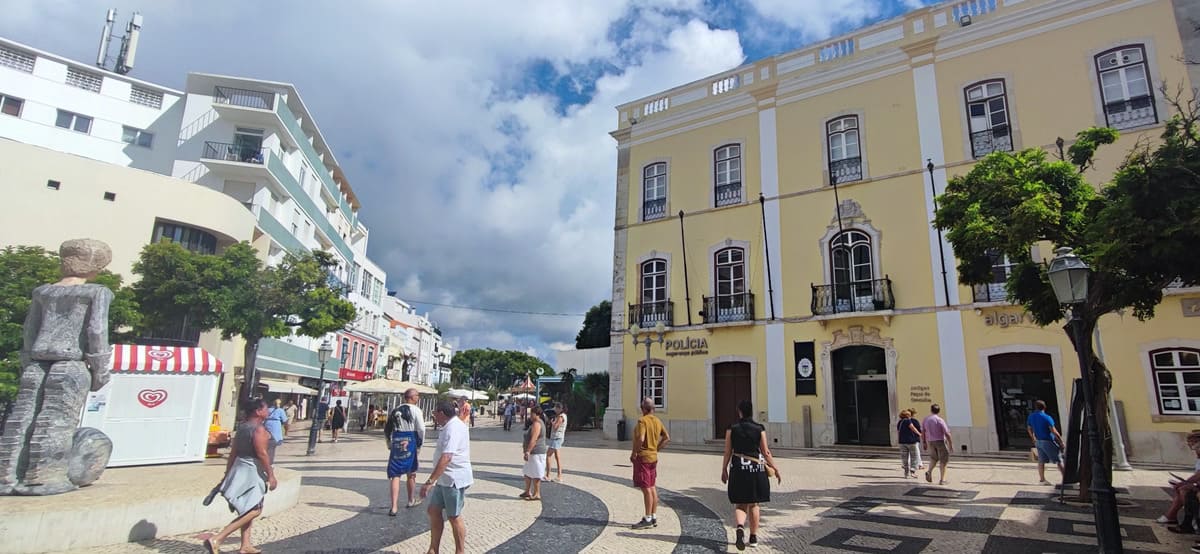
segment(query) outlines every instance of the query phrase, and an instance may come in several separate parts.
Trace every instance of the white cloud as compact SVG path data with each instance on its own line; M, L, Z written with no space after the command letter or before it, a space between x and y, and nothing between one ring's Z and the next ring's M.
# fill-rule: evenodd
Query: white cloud
M815 40L828 37L838 29L847 25L857 25L880 15L883 10L883 0L748 0L757 12L766 19L779 22L793 29L799 30L805 39Z

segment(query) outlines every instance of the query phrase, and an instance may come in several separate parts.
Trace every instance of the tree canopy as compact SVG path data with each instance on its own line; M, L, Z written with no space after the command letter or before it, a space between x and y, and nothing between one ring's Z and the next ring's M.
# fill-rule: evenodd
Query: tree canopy
M607 299L594 306L586 313L584 323L576 338L576 349L582 349L604 347L610 346L611 314L611 303Z
M204 330L219 329L226 340L238 335L246 340L246 381L254 381L256 352L260 339L286 336L292 333L312 337L319 337L342 328L355 319L355 307L329 286L328 273L335 264L330 254L320 251L289 254L276 266L264 267L253 248L245 241L231 246L218 255L206 255L191 252L174 243L165 242L146 246L133 270L142 277L133 287L137 298L147 313L146 325L162 324L186 318L190 324Z
M513 350L498 350L490 349L471 349L457 352L452 361L452 380L461 383L468 383L474 374L475 388L480 389L494 386L501 392L507 391L517 379L529 375L536 380L537 371L540 367L544 375L552 375L553 371L549 364L538 358L522 352Z
M0 402L11 399L17 390L20 371L18 355L23 339L23 324L29 308L32 291L39 285L56 282L61 278L60 265L57 254L36 246L9 246L0 251ZM113 290L114 296L109 315L110 330L109 334L110 342L117 343L127 339L135 326L140 324L140 314L131 289L121 286L122 277L105 269L92 282L102 284Z

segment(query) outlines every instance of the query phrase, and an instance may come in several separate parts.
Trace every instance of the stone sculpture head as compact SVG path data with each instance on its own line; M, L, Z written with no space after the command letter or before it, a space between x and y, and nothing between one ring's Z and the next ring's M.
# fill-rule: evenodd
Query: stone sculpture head
M111 262L112 254L110 247L102 241L91 239L73 239L62 242L59 252L63 277L72 277L93 278Z

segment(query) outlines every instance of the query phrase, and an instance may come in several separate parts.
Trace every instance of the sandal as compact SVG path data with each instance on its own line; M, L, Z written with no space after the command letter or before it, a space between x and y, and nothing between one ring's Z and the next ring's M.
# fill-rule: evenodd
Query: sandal
M203 542L203 545L209 554L218 554L219 550L217 546L209 539L205 539Z
M524 500L531 501L540 501L542 500L540 496L528 496L524 498L526 499Z
M260 549L254 548L256 549L246 550L239 550L239 554L262 554L263 551Z
M519 495L519 499L527 500L531 498L531 494L524 492Z

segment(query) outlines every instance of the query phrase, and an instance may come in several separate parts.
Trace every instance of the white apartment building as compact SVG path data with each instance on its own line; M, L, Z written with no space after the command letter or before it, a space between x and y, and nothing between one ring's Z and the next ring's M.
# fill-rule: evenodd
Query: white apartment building
M387 347L393 354L393 371L407 367L409 380L420 384L433 385L449 381L453 348L444 342L435 325L426 315L420 315L406 302L390 294L384 302L384 311L391 329L388 339L393 342Z
M384 329L381 303L387 274L367 258L368 229L358 218L359 203L333 152L292 84L190 72L183 92L77 62L0 37L0 137L112 164L173 176L180 187L200 185L233 198L253 215L252 243L262 251L268 264L278 263L285 253L319 249L331 253L338 262L329 282L342 288L361 313L349 331L381 340ZM264 376L313 385L320 373L316 351L322 339L291 337L262 340L256 365ZM134 250L154 240L170 239L198 251L213 253L221 247L224 233L164 217Z

